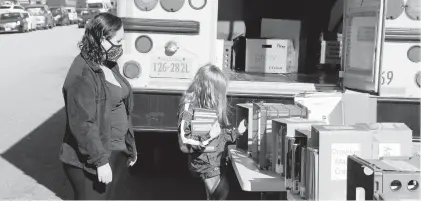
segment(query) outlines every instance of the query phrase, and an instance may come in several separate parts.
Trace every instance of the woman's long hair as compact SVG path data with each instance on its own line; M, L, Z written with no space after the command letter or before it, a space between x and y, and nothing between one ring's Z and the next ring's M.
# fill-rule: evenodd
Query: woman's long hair
M211 64L207 64L199 69L196 74L192 82L182 97L181 102L182 105L189 103L194 107L199 108L203 108L215 110L217 111L219 123L225 126L229 126L230 124L227 117L227 90L228 80L223 73L219 68Z
M94 16L92 20L87 24L84 35L81 40L78 44L79 49L80 49L82 54L85 58L94 62L98 64L102 64L105 59L105 51L101 45L101 41L104 37L108 39L112 38L115 34L123 25L121 18L118 17L109 13L101 13L95 16Z

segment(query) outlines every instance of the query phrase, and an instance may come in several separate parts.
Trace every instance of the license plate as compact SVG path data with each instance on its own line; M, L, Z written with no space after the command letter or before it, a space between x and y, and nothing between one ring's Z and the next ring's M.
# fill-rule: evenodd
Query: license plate
M182 58L183 59L174 59L172 58L170 59L158 57L152 60L151 66L150 73L151 74L149 74L151 78L182 78L186 79L191 77L190 72L191 74L191 68L192 68L190 60Z
M6 29L5 27L5 31L11 31L11 28L7 27Z

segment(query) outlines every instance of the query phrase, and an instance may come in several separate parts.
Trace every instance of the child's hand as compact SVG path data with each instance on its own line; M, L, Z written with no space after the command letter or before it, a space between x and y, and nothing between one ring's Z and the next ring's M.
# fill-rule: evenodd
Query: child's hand
M238 128L238 132L242 134L246 131L247 128L246 125L247 127L246 123L247 123L245 119L243 119L239 124Z
M205 147L210 143L210 139L203 141L200 145L200 146Z
M212 127L209 133L209 134L211 138L209 139L213 139L219 136L221 132L221 130L220 125L218 121L216 121Z

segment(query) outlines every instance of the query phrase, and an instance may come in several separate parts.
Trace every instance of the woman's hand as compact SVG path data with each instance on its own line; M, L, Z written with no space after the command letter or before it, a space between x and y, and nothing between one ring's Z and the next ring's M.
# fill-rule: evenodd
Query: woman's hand
M112 182L112 171L110 166L109 163L106 164L97 168L97 173L99 182L101 182L107 184L111 182Z
M216 121L212 127L209 133L209 134L211 138L209 139L213 139L219 136L221 132L221 130L220 125L218 121Z
M241 135L242 134L247 130L246 124L246 120L244 118L240 123L238 127L238 131Z
M129 157L127 162L127 166L130 167L132 167L137 161L137 154L134 155Z

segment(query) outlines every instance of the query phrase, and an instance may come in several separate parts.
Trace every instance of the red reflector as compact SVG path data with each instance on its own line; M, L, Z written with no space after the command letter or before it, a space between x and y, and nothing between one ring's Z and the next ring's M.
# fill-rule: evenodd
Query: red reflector
M137 38L135 42L135 46L138 52L143 53L147 53L152 49L153 45L153 43L150 37L146 36L141 36Z
M407 55L409 60L415 63L419 63L421 60L421 47L419 46L412 46L408 51Z
M138 78L140 76L141 72L141 68L140 64L134 61L129 61L125 63L123 67L123 73L126 77L131 79Z

